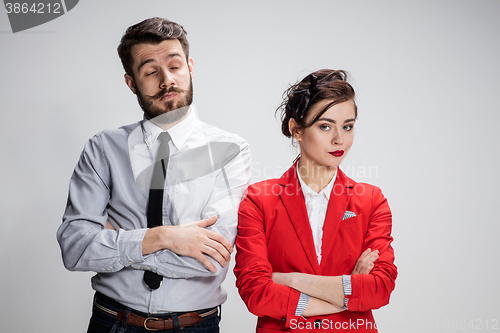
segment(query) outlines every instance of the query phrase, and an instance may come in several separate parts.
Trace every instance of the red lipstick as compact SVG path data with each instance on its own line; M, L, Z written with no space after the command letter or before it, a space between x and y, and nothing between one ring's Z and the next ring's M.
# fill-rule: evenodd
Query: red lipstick
M337 150L333 152L329 152L329 154L334 155L332 156L338 157L342 156L344 153L344 151L342 150Z

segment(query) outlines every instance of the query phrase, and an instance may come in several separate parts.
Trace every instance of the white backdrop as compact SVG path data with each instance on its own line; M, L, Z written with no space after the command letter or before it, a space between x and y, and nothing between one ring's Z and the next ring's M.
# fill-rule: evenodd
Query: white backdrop
M200 119L248 139L254 158L254 181L279 176L292 162L297 153L280 133L280 123L273 114L287 85L320 68L346 69L351 73L359 110L355 143L343 166L348 176L380 186L393 209L395 248L399 277L389 305L374 312L382 332L430 332L500 330L499 242L500 226L495 207L499 207L500 79L500 2L495 0L457 1L235 1L83 0L63 17L24 32L12 34L5 11L0 10L0 72L1 150L0 319L2 332L85 332L91 309L90 273L74 273L64 270L55 236L65 206L69 179L86 139L101 130L135 122L142 114L134 96L126 86L116 48L126 27L151 16L162 16L181 23L187 30L194 62L194 93ZM239 298L231 271L224 285L230 297L223 308L222 332L254 332L255 319Z

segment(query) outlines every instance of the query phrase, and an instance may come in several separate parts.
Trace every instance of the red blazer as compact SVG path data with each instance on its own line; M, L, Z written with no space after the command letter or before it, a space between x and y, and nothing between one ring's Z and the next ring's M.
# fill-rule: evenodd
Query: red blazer
M353 181L339 169L331 194L324 224L321 265L318 264L311 228L309 222L303 194L297 176L295 163L281 178L268 180L251 185L239 209L239 218L235 272L237 289L250 312L258 316L257 332L270 332L306 329L311 333L315 323L321 325L323 331L334 331L377 332L371 310L388 304L390 295L394 288L397 274L391 242L391 213L387 201L378 187ZM294 316L300 294L297 290L274 283L271 278L271 272L299 272L327 276L349 275L362 252L368 248L379 251L379 258L370 274L352 276L352 294L349 298L347 311L331 315L305 318ZM346 211L354 212L356 216L342 220Z

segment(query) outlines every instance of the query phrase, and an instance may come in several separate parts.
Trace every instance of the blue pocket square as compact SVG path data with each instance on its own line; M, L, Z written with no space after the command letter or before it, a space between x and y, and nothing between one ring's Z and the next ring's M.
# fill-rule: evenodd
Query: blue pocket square
M345 220L349 218L355 217L356 215L355 213L350 211L346 211L344 214L343 218L341 219L344 220Z

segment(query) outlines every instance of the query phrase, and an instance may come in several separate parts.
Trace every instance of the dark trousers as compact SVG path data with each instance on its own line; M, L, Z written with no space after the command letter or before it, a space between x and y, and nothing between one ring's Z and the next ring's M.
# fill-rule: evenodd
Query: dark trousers
M96 293L94 301L105 308L115 312L125 311L121 322L117 317L98 308L94 303L91 317L87 333L141 333L150 332L143 327L135 326L127 324L127 317L129 313L133 313L145 318L149 317L150 315L133 310L119 303L100 293ZM203 318L201 322L195 325L187 327L175 328L171 330L159 331L155 331L161 333L178 333L182 332L191 333L219 333L219 326L220 316L216 313ZM151 315L157 318L164 319L171 318L178 323L177 317L186 312L179 312L162 315ZM179 325L173 325L177 327Z

